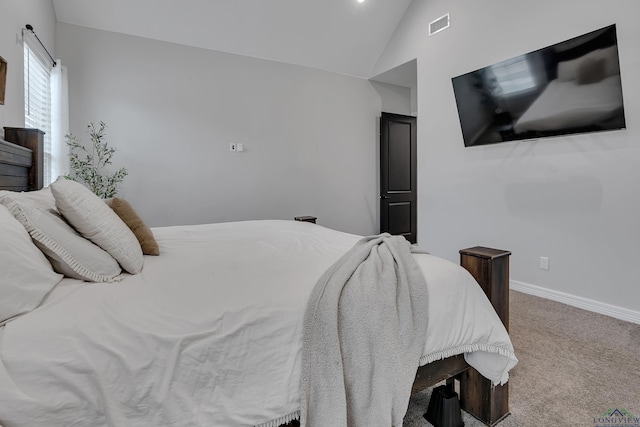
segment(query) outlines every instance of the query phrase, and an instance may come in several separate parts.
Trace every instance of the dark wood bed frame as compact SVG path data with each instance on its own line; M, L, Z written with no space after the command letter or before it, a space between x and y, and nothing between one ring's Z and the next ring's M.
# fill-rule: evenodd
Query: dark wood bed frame
M455 380L459 381L460 399L460 407L465 410L489 426L493 426L508 415L508 384L501 386L494 386L466 363L462 355L458 355L430 363L419 368L411 391L416 393L444 381L453 387ZM41 131L33 129L5 128L5 139L12 142L0 140L0 190L23 191L30 191L42 188L42 144ZM509 307L509 256L511 252L482 247L475 247L460 250L460 264L469 271L478 282L490 300L508 331Z

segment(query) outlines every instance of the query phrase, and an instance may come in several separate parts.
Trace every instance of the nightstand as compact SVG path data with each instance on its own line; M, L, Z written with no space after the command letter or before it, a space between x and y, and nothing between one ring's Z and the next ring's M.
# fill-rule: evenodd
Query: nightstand
M317 217L313 216L298 216L293 218L295 219L293 220L304 222L316 223Z

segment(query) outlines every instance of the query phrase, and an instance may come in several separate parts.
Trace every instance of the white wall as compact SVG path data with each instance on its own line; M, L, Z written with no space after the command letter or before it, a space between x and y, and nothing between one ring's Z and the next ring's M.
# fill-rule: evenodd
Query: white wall
M379 222L376 173L378 137L376 132L381 106L380 97L369 81L276 62L211 51L58 23L57 36L60 58L69 67L71 131L86 140L85 127L90 122L106 121L108 127L107 141L118 150L114 158L117 166L126 166L130 172L119 196L126 197L151 226L273 218L290 219L298 215L316 215L321 225L359 234L377 233ZM243 143L246 152L229 153L229 143Z
M26 24L31 24L34 30L51 54L55 56L55 40L56 18L53 5L51 0L1 0L0 5L0 55L7 61L8 65L5 100L5 104L0 106L0 135L4 134L3 127L24 127L24 87L22 30Z
M381 98L381 107L383 112L405 115L412 115L411 89L406 87L386 83L371 81L372 86L376 89Z
M640 236L640 27L640 3L635 0L619 0L614 3L602 0L543 0L532 2L455 0L414 0L374 70L374 76L416 57L418 63L419 243L435 254L457 261L459 248L482 245L511 250L511 279L522 284L539 286L547 290L630 310L640 316L640 279L637 268ZM464 148L451 82L454 76L612 24L617 24L627 130L619 131ZM428 23L448 12L451 14L451 27L432 37L427 36ZM538 267L540 255L550 257L550 270L544 271Z

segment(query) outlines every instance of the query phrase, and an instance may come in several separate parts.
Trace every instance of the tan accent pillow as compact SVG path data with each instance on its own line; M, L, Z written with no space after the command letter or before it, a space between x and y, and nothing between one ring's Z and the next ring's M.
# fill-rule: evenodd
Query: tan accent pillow
M143 254L156 256L159 255L159 247L150 228L142 220L127 201L120 198L115 197L110 199L106 200L107 204L133 232L140 244Z
M605 69L605 59L600 59L588 58L583 61L578 68L576 74L576 80L577 84L582 85L591 84L596 83L600 81L605 77L604 73Z

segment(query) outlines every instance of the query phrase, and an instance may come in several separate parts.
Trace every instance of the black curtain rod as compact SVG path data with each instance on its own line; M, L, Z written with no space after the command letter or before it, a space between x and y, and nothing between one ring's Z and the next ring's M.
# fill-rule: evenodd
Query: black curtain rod
M55 60L46 48L34 31L32 25L28 24L26 24L25 28L30 31L35 37L52 61L53 66L54 68L57 64Z

